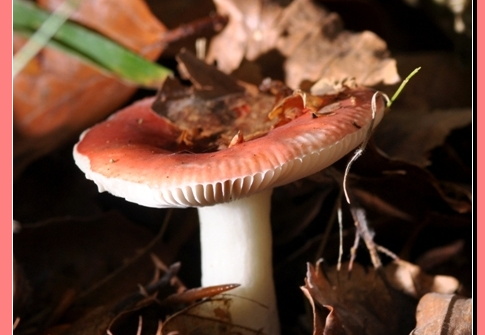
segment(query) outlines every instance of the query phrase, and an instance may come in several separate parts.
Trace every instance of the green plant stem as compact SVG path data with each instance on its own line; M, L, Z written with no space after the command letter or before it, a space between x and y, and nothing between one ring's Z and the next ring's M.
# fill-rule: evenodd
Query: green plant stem
M392 103L395 101L411 78L421 69L421 67L417 67L419 68L414 69L403 81L389 101L388 99L387 106L388 108L391 107Z

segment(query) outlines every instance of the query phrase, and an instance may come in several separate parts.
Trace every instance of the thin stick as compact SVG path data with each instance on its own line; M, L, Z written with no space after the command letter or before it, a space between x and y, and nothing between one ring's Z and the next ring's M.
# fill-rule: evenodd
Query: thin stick
M355 262L357 248L360 241L360 236L358 232L356 232L354 240L354 243L350 250L350 258L348 266L348 271L349 273L352 271L354 260Z
M381 267L382 263L378 255L378 248L373 239L373 234L370 230L368 224L364 209L357 207L351 207L351 212L354 219L355 225L357 229L356 235L360 236L363 240L369 252L371 259L373 265L376 269Z
M372 97L371 101L371 105L372 117L369 128L368 128L366 136L364 140L354 153L354 154L348 163L346 167L343 179L343 189L346 200L349 205L350 201L347 190L347 181L350 169L352 165L364 152L371 137L374 126L375 119L377 111L376 99L379 94L383 96L388 102L389 100L388 96L382 92L376 91Z
M143 326L142 316L140 314L139 319L138 326L136 335L141 335Z
M337 267L337 271L340 271L342 262L343 252L343 225L342 214L342 210L341 206L339 206L338 211L338 216L339 236L339 249ZM340 196L339 199L341 199Z
M322 240L320 243L315 256L316 260L320 259L323 253L329 238L331 230L333 226L335 219L339 220L340 218L338 217L339 213L340 205L339 200L341 197L341 191L340 191L337 197L337 199L333 207L330 218L329 218L323 234ZM340 228L340 224L339 222L339 226Z
M377 250L386 255L395 260L398 260L399 258L399 256L398 256L394 253L388 249L382 246L376 244Z
M351 249L351 254L348 268L350 272L356 257L356 253L360 238L362 238L368 249L374 268L380 268L382 264L377 251L381 251L391 256L391 255L395 256L393 253L386 249L375 244L373 237L374 237L369 228L364 209L358 207L352 206L348 192L347 185L347 181L350 169L352 165L363 153L369 141L372 134L375 118L377 111L377 105L376 100L378 95L381 94L387 101L387 107L393 102L386 95L380 92L375 92L371 101L372 119L365 138L361 145L357 149L347 165L345 171L343 179L343 190L347 202L350 206L350 210L356 227L356 234L354 243ZM406 82L420 69L416 69L411 75L406 78L405 82ZM397 93L397 94L401 91L405 84L403 83ZM395 94L394 99L397 95Z

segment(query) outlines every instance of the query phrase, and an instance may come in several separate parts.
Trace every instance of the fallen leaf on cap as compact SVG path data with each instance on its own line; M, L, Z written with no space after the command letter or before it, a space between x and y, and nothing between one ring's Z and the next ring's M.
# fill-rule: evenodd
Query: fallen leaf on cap
M240 136L240 142L262 136L275 126L277 119L272 120L268 115L280 98L282 100L285 96L279 92L269 92L260 90L255 86L239 82L231 76L222 72L215 67L199 59L185 49L177 55L178 65L183 76L191 82L192 86L184 86L176 79L168 79L162 86L152 106L153 110L173 122L180 129L181 134L178 138L179 150L202 151L225 148L233 144L233 139L237 140ZM303 100L298 96L301 105Z
M296 0L284 8L273 2L254 0L250 1L216 0L215 4L219 13L229 16L229 22L225 29L212 40L208 52L207 59L210 63L216 61L220 69L228 73L236 70L244 59L254 61L261 56L275 50L283 57L282 63L286 85L296 89L305 81L313 82L323 77L331 84L349 78L355 78L358 83L365 86L372 86L380 82L390 85L399 81L395 60L389 57L386 43L370 31L355 33L343 30L340 18L334 13L330 13L317 4L309 0Z
M429 293L422 297L417 307L416 318L417 323L415 328L410 335L432 335L436 334L445 335L465 335L472 334L472 324L473 314L472 299L450 294Z

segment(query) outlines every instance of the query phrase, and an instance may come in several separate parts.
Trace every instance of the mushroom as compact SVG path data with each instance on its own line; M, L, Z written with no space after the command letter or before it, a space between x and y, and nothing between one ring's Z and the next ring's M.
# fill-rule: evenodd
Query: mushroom
M241 286L231 291L240 298L231 300L230 313L233 324L259 330L266 334L279 334L279 326L272 272L272 240L270 220L271 195L273 188L290 183L324 169L348 153L365 139L371 127L380 121L386 108L383 99L376 98L375 91L367 88L346 89L330 98L295 92L270 112L281 120L266 133L249 140L240 139L234 144L219 150L192 152L180 149L180 129L166 118L154 112L151 107L156 98L145 98L116 113L107 120L85 131L73 151L75 162L88 178L96 183L100 192L104 191L141 205L160 208L177 207L197 207L200 221L202 264L202 287L235 282ZM290 118L282 116L286 108L294 112Z

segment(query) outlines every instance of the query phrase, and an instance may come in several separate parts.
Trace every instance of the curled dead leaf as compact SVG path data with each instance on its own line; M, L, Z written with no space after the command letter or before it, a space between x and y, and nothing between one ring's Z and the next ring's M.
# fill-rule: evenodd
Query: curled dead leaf
M352 271L345 270L339 271L333 267L328 269L323 267L321 261L314 265L308 264L305 285L301 288L311 304L313 311L313 334L409 334L414 324L413 315L416 305L416 298L429 292L448 292L456 290L458 283L454 278L441 276L430 276L425 274L416 266L404 261L398 260L381 269L368 269L358 264L354 264ZM400 313L389 313L398 309ZM343 269L349 268L344 264Z
M472 334L472 299L451 294L429 293L422 297L418 305L416 315L417 324L415 329L411 333L411 335L431 335L435 334L448 335L457 335L455 334L465 335Z
M438 110L428 113L414 113L410 111L396 111L386 116L376 133L376 141L378 141L381 149L394 159L410 163L421 167L425 167L431 164L429 155L432 150L443 145L447 137L454 129L458 129L469 125L472 121L472 113L471 109L455 109L453 110Z
M381 275L373 269L367 269L355 263L351 273L347 270L339 271L335 268L323 269L319 261L315 266L308 264L307 275L305 282L305 286L301 288L313 307L313 334L343 334L347 335L354 334L406 334L412 329L413 323L412 317L415 304L410 298L389 286ZM399 309L401 313L389 313L389 311ZM347 265L343 265L342 269L348 269Z

